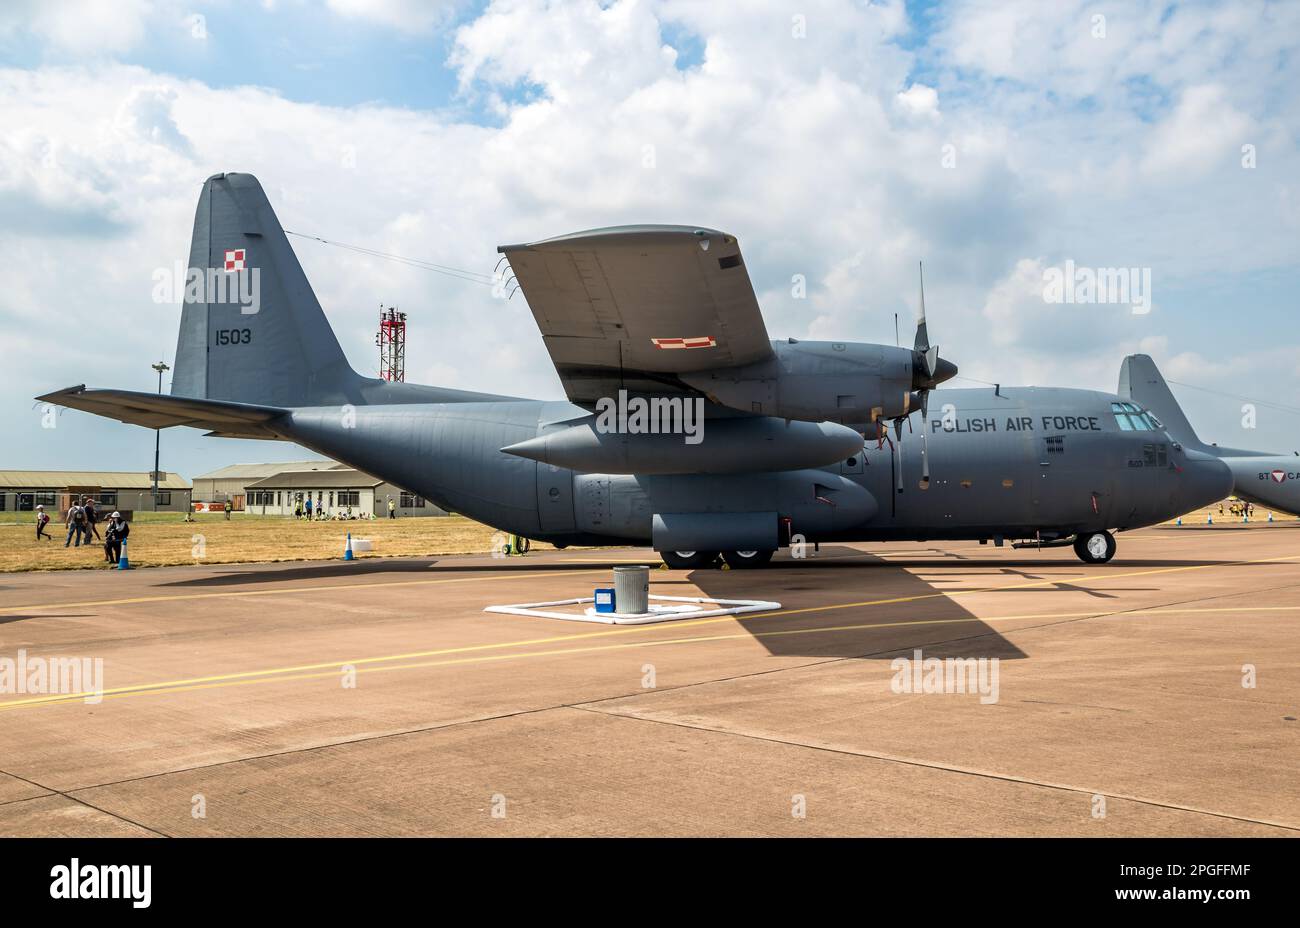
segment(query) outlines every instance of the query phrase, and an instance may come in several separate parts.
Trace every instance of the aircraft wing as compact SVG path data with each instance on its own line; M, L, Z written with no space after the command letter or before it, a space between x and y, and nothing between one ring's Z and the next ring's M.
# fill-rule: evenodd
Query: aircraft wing
M620 389L662 391L665 385L686 390L674 375L747 364L773 356L772 348L736 238L716 230L679 226L646 225L618 227L577 233L528 244L501 246L539 327L570 402L587 405Z
M281 437L269 427L269 423L288 412L282 408L112 389L87 389L83 384L39 396L37 400L80 410L127 423L155 429L176 426L185 426L206 429L223 437L272 439Z

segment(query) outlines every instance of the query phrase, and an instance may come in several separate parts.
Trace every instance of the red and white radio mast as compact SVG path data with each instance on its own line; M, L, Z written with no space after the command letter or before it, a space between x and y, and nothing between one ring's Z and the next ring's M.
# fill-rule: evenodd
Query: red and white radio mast
M392 382L404 382L405 368L406 324L406 314L398 311L394 308L384 309L381 305L379 330L375 341L380 350L380 378Z

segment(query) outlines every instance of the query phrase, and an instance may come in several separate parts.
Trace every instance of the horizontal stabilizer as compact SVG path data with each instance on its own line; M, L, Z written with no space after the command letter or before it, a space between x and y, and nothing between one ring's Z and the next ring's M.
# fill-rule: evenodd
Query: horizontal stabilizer
M126 423L155 429L176 426L186 426L203 429L228 437L272 439L283 437L269 425L288 411L282 408L216 400L209 400L141 392L109 389L87 389L83 384L39 396L37 400L87 412Z

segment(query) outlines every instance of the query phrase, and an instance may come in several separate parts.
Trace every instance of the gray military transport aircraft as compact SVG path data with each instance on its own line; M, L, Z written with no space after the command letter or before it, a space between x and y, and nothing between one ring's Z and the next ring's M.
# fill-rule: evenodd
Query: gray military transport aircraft
M1292 514L1300 515L1300 455L1263 452L1220 447L1216 444L1205 444L1197 436L1152 359L1146 355L1130 355L1122 362L1117 392L1148 409L1157 416L1166 432L1185 447L1209 454L1222 460L1232 472L1234 484L1233 493L1241 499Z
M1216 456L1175 443L1146 412L1116 396L1084 390L1021 388L943 390L941 416L929 415L929 391L957 372L929 343L923 301L914 347L769 339L737 242L727 233L695 227L639 226L604 229L500 249L522 288L569 400L540 401L365 378L351 368L259 183L249 174L227 173L207 179L199 200L189 261L198 286L184 298L171 395L76 386L43 396L43 400L149 428L189 425L218 436L287 440L382 478L500 530L559 545L651 544L671 567L763 566L778 548L803 542L956 539L1072 546L1084 562L1107 562L1116 551L1112 532L1152 524L1224 497L1232 476ZM643 430L602 428L596 410L614 397L653 399L678 417L676 434ZM703 431L683 437L691 404L703 412ZM919 455L904 452L915 411L919 411ZM261 296L252 306L241 297L252 274Z

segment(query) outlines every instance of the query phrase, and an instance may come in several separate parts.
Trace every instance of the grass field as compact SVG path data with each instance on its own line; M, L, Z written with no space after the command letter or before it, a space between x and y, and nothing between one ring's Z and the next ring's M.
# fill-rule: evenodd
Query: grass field
M373 541L374 551L356 553L356 557L406 556L411 557L491 552L496 530L461 516L387 519L368 521L307 523L286 517L242 515L227 521L222 514L196 514L194 522L185 523L183 514L139 512L133 518L129 549L130 562L138 567L211 563L244 563L342 558L346 533ZM55 540L36 543L31 513L0 513L0 571L107 569L101 544L64 549L65 528L52 522L48 530ZM1186 525L1203 524L1210 514L1219 525L1241 521L1216 505L1183 516ZM1258 506L1253 522L1267 521L1268 511ZM1275 512L1277 522L1295 522L1295 517ZM542 543L533 543L536 551L552 547Z
M369 521L307 523L284 517L237 516L228 521L220 514L199 514L188 524L181 513L136 513L128 543L131 565L140 567L202 563L239 563L342 558L346 533L373 541L374 551L356 553L356 557L395 556L422 556L490 552L495 530L461 516L385 519ZM107 569L102 544L64 548L66 528L53 522L47 529L55 540L36 542L32 515L8 513L6 522L0 522L0 571ZM536 542L533 549L550 547Z

